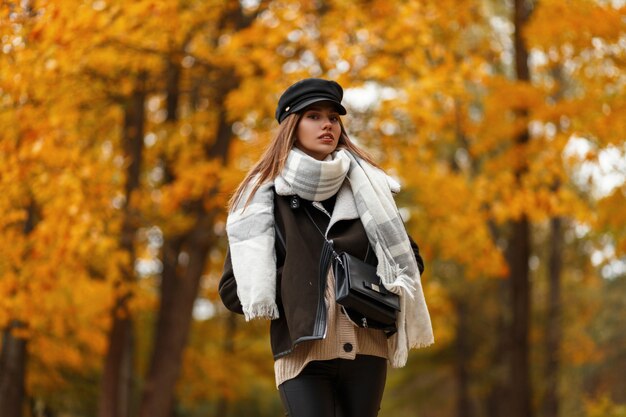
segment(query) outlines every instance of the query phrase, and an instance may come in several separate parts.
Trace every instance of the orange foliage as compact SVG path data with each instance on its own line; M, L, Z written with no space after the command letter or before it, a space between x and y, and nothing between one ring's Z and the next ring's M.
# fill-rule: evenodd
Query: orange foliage
M217 240L206 267L207 281L214 287L223 256L225 207L230 194L272 136L274 103L288 84L307 75L337 79L348 90L373 87L369 103L350 102L346 124L352 137L369 148L385 168L404 183L397 202L409 215L408 228L426 256L425 285L440 347L454 339L453 297L508 273L503 247L496 234L510 221L526 215L535 226L554 216L564 216L613 236L618 257L626 253L624 190L617 189L598 202L580 192L571 174L578 164L563 152L573 134L586 138L597 147L586 156L593 163L604 148L622 146L626 133L623 30L624 9L593 1L544 0L539 3L524 34L534 54L531 83L511 81L505 30L494 28L485 2L431 1L328 1L322 11L315 2L264 1L240 12L253 22L243 30L225 23L241 2L207 1L172 2L151 0L92 2L43 0L31 14L14 1L0 5L0 124L3 128L0 155L0 329L16 318L26 322L31 356L37 358L30 377L30 389L52 389L62 380L60 369L99 369L111 302L120 290L121 267L130 264L129 254L119 248L124 189L123 107L140 79L147 90L145 149L140 186L129 202L141 230L157 229L162 236L176 236L195 228L192 201L215 215L213 225L202 225ZM267 390L272 391L271 371L243 359L243 353L225 357L221 343L223 316L198 324L186 357L179 392L186 405L203 398L236 398L247 395L246 388L227 384L235 374L243 380L261 375ZM572 365L596 358L594 341L570 329L564 357ZM132 286L134 311L154 312L158 270ZM177 120L166 119L167 62L179 65L181 94ZM207 156L206 150L215 143L222 108L232 136L225 162ZM236 334L255 360L271 360L258 328ZM145 237L134 237L139 258L159 264L160 248ZM530 129L529 145L515 145L516 136ZM215 300L214 288L204 289L202 295ZM523 166L522 179L514 175Z

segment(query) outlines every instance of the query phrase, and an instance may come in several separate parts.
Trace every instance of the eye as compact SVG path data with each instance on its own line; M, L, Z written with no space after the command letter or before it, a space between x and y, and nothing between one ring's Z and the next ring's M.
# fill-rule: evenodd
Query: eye
M333 122L338 122L339 120L339 116L335 115L332 115L328 118Z

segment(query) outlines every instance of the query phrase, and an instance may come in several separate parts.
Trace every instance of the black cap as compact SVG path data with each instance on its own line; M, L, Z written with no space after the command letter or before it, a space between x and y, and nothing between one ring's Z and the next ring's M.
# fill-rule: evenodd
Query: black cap
M325 101L331 102L336 108L340 115L344 115L347 113L345 108L340 104L343 96L343 89L337 82L315 78L307 78L299 81L287 88L281 96L275 113L275 117L280 124L288 115L295 113L316 102Z

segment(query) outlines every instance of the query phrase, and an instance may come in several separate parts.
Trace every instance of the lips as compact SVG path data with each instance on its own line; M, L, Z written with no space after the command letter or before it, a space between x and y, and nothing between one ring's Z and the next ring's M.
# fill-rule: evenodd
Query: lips
M322 140L328 140L332 141L334 140L334 136L330 133L327 133L320 135L318 138Z

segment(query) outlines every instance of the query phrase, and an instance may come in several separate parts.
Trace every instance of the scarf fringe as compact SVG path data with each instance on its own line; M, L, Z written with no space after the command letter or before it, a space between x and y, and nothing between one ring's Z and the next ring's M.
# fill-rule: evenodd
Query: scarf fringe
M393 356L390 360L390 363L393 368L401 368L405 366L408 359L408 351L407 349L403 349L401 350L399 349L394 352Z
M434 344L434 338L428 341L418 342L414 343L410 345L410 349L414 349L425 348L430 346Z
M408 349L416 349L425 348L434 344L434 338L429 341L425 341L411 344L410 346L403 348L399 347L395 349L391 349L393 353L389 359L390 365L394 368L401 368L405 366L408 359Z
M380 242L376 242L375 251L379 263L379 267L377 269L377 273L380 277L385 288L395 294L406 294L413 300L415 297L416 288L414 280L407 273L408 267L402 267L397 264L391 264Z
M394 293L400 295L400 294L407 295L411 300L415 299L416 287L413 280L407 274L397 275L392 284L384 284L385 288L390 291Z
M388 346L390 353L389 361L391 366L394 368L400 368L405 366L408 359L408 352L412 349L416 349L425 348L434 344L434 337L430 337L426 339L421 338L410 342L407 339L406 328L399 329L398 328L398 333L391 338L388 342ZM405 320L400 319L403 323L402 325L404 328Z

